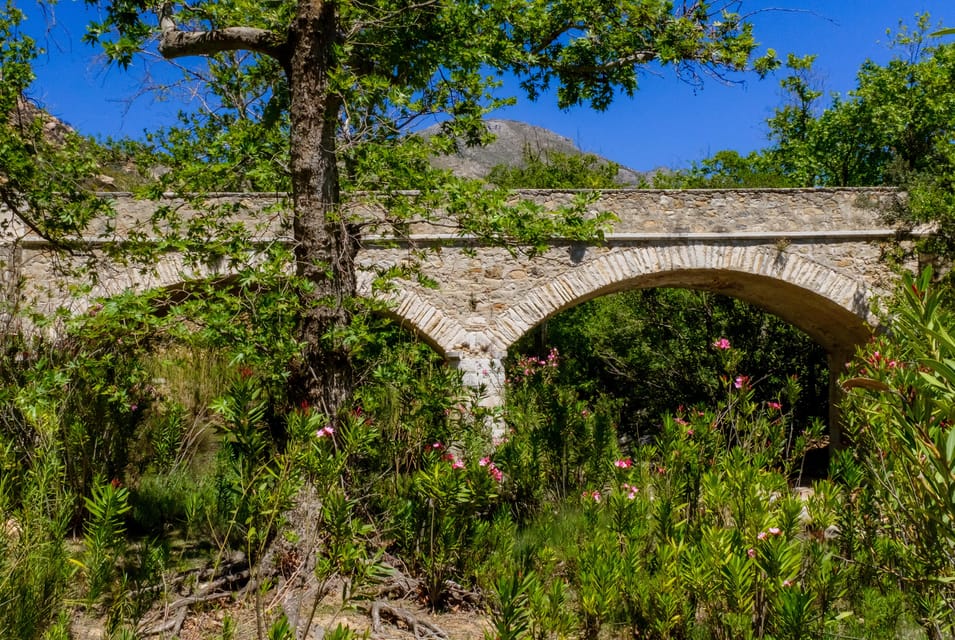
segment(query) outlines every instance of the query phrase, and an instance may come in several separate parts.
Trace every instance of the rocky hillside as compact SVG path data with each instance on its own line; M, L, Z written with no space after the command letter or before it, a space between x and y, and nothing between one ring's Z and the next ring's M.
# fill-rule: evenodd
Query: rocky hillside
M496 137L492 143L482 147L463 147L454 155L441 156L435 159L434 164L440 168L449 169L461 176L471 178L485 178L492 168L498 165L513 166L520 166L523 161L525 147L536 153L558 152L565 154L584 154L573 141L549 130L517 121L493 119L487 121L488 128ZM637 172L621 166L618 177L621 186L635 185L640 183L644 176ZM437 131L438 124L423 131L422 135L426 136Z

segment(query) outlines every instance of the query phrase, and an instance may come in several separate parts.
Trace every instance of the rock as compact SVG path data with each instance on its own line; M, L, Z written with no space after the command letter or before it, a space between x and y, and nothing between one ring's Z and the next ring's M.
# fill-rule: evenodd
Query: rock
M487 130L495 136L495 140L488 145L475 147L461 146L455 154L439 156L433 159L432 164L437 168L449 170L461 177L478 179L486 177L492 168L498 165L517 167L523 164L525 148L529 148L536 153L556 152L571 155L584 154L572 140L543 128L521 122L501 119L486 120ZM644 175L621 166L617 178L622 187L640 184ZM424 138L438 133L440 125L435 125L419 132Z

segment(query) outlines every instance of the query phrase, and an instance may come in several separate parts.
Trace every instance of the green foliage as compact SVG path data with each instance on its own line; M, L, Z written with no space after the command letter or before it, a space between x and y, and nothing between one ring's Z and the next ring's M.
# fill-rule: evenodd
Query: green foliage
M755 45L751 26L738 14L700 4L677 11L668 2L618 2L612 9L568 3L493 3L478 7L463 2L413 11L399 5L346 3L337 10L343 38L338 56L341 67L334 69L335 90L341 93L357 120L350 126L385 124L377 110L388 103L397 108L423 112L422 106L454 98L458 116L471 115L468 91L484 82L475 72L481 64L514 71L532 98L553 84L559 87L559 104L563 107L586 103L597 109L605 109L618 89L629 95L637 89L640 68L653 61L672 67L692 80L699 80L699 73L712 67L729 71L746 69ZM288 36L296 9L294 1L251 9L239 2L225 5L184 5L177 19L195 20L203 30L243 25L271 31L258 50L279 59L289 54L280 48ZM111 59L126 67L154 30L141 5L134 3L111 3L101 22L89 24L86 40L100 43ZM762 73L775 66L772 52L753 65ZM215 79L228 86L241 87L240 82L232 75ZM442 68L446 70L442 80L431 77ZM388 21L368 21L386 14ZM358 46L371 41L377 45L373 48ZM444 95L457 90L464 95Z
M40 53L34 41L18 31L23 15L10 0L0 6L0 130L0 203L13 212L33 231L62 245L76 244L77 236L94 217L110 215L109 205L88 190L90 179L97 171L93 146L72 131L58 132L55 137L45 129L46 117L27 100L26 93L33 79L31 62Z
M702 292L673 289L645 289L602 297L568 310L546 321L516 345L514 352L542 358L550 346L559 350L564 365L556 372L558 381L574 386L584 398L595 399L604 394L621 402L620 432L634 438L657 432L660 415L679 406L713 405L722 395L721 377L749 376L757 398L764 402L781 401L800 424L809 425L813 419L826 417L825 409L828 401L828 376L825 352L805 335L774 316L735 299ZM722 336L730 336L737 359L731 362L712 343ZM520 375L521 365L509 366L511 377ZM787 390L779 398L775 394L780 390Z
M753 152L744 157L734 150L723 150L713 156L693 165L690 169L672 172L661 172L653 176L653 187L667 189L724 188L784 188L798 185L770 158L765 153Z
M309 408L288 409L277 380L245 364L228 366L230 382L205 396L221 394L214 417L197 407L208 401L167 395L180 385L167 370L154 392L156 413L139 422L133 439L160 443L188 430L163 422L201 418L217 424L219 453L207 476L196 475L186 453L170 466L156 465L130 485L126 518L161 498L198 511L189 530L218 544L241 545L254 560L270 542L298 535L282 522L304 482L319 496L314 569L322 595L338 588L338 607L371 594L382 573L381 550L401 558L421 581L424 596L434 608L447 601L451 583L480 588L492 595L494 629L501 637L550 638L641 634L648 637L779 638L912 635L915 622L945 634L948 570L933 555L945 550L945 475L901 476L903 469L939 470L927 457L946 450L948 432L906 454L897 442L889 492L872 480L889 458L869 457L859 439L859 456L837 455L831 481L817 481L812 495L800 499L788 491L812 439L794 418L799 385L779 373L758 383L744 378L754 360L739 350L744 338L729 345L699 330L718 404L680 411L662 419L652 438L627 440L618 431L620 404L576 389L581 376L568 376L562 367L583 365L562 356L527 358L511 371L505 440L488 449L485 417L428 348L366 317L350 335L362 357L361 404L334 426ZM950 403L945 342L949 316L922 280L909 288L914 320L898 310L899 324L880 345L879 375L908 375L895 388L915 387L934 401L883 392L863 415L868 428L897 419L889 405L938 417ZM118 634L144 604L126 595L139 589L144 576L167 564L162 544L139 544L118 559L105 541L102 566L113 572L106 612ZM127 524L117 515L126 489L105 482L88 498L98 514L84 526L91 540L104 540ZM51 396L34 394L21 406L39 434L58 439L60 413L42 408ZM901 362L890 339L934 355L905 356L924 367L889 367L891 359ZM51 612L37 628L59 618L67 582L62 578ZM16 505L28 489L16 474L4 474ZM933 530L915 504L930 504L940 523ZM13 445L3 459L6 470L20 465ZM156 365L140 362L135 369L156 373ZM219 344L209 357L224 363ZM925 340L924 317L935 318ZM93 345L108 343L104 327ZM287 634L280 618L270 630ZM155 357L170 357L165 344ZM181 510L174 523L190 521ZM174 351L174 361L193 362Z
M533 593L538 586L533 575L523 576L514 574L500 577L495 584L495 594L497 601L491 614L493 629L493 633L489 631L485 632L485 640L522 640L529 636L530 628L529 593Z
M91 496L84 499L89 516L84 527L84 540L85 550L83 569L86 575L88 600L91 604L97 602L115 581L117 560L124 554L126 545L123 517L130 509L128 502L128 490L120 485L118 479L108 482L99 482L93 486Z
M526 144L523 151L522 165L515 167L499 165L492 168L487 178L488 182L502 188L509 189L525 188L536 189L556 189L567 188L590 189L610 189L619 187L617 176L620 166L612 162L601 161L598 157L591 154L570 154L553 151L536 151Z
M510 375L506 419L509 430L492 458L508 478L508 497L519 517L534 512L547 500L560 500L578 493L583 487L603 482L609 472L604 461L616 457L618 450L616 403L605 398L599 398L592 404L580 396L572 385L557 384L560 358L556 350L552 350L545 358L528 357L518 360Z
M931 285L931 271L927 270L917 278L908 277L893 308L892 335L880 338L862 350L856 369L844 383L848 388L848 431L855 446L856 455L865 473L866 485L885 510L885 521L874 523L869 535L882 536L895 544L879 545L869 550L869 561L890 571L911 588L913 600L920 606L920 620L932 637L952 631L955 621L950 614L955 604L955 591L952 586L955 573L955 538L951 524L955 515L955 431L951 428L955 403L955 339L950 333L953 312L943 304L944 293ZM938 614L934 600L945 604Z
M38 639L46 636L55 637L56 629L62 628L67 609L66 600L73 571L66 545L72 498L67 490L61 456L54 441L35 449L29 469L24 469L12 454L14 449L5 437L0 437L0 560L0 636L13 638Z
M754 402L752 387L728 379L723 386L724 400L718 407L665 418L662 432L649 445L634 445L628 456L574 440L568 427L568 447L589 453L605 471L587 478L562 500L546 500L525 519L515 544L502 546L489 558L482 582L496 593L495 631L503 637L600 637L639 633L640 637L799 638L838 636L851 631L868 638L894 633L918 614L917 602L882 599L864 587L877 584L897 595L877 574L843 560L850 539L832 524L849 527L845 512L859 513L858 487L819 482L806 498L791 493L788 480L811 444L807 433L800 437L777 406ZM504 472L500 495L509 500L525 469L505 465L506 451L519 449L534 469L547 465L549 444L522 439L521 431L533 432L541 427L510 413L510 439L493 454ZM554 367L545 360L522 378L546 378L538 387L522 379L512 383L521 394L557 395ZM721 348L723 358L739 361L729 348ZM848 480L852 470L843 462L841 476Z

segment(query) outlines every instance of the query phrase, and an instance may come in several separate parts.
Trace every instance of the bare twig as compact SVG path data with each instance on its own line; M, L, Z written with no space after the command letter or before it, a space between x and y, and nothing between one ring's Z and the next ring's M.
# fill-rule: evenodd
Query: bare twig
M395 623L401 623L408 626L413 632L416 638L422 639L435 638L442 640L448 640L449 636L445 631L428 621L423 619L408 611L388 604L380 600L376 600L369 607L365 607L367 613L371 616L373 632L379 633L381 629L381 616L383 615L389 618Z

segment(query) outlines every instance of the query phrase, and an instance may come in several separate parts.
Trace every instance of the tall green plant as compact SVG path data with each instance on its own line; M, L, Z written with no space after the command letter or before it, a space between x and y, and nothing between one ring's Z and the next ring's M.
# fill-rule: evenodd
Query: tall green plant
M951 331L955 316L945 304L945 289L933 286L931 269L916 277L906 276L898 298L891 308L890 331L862 349L851 377L842 383L850 389L846 402L847 430L883 518L872 532L894 543L873 548L867 559L913 592L913 601L922 608L922 621L931 637L941 637L955 629L955 506L955 372L955 336ZM938 609L937 600L946 605Z
M74 571L66 545L73 498L66 489L63 467L58 442L51 440L33 450L29 466L10 454L15 450L0 438L0 541L0 636L28 640L43 637L49 628L62 628L63 619L69 616L67 600Z

